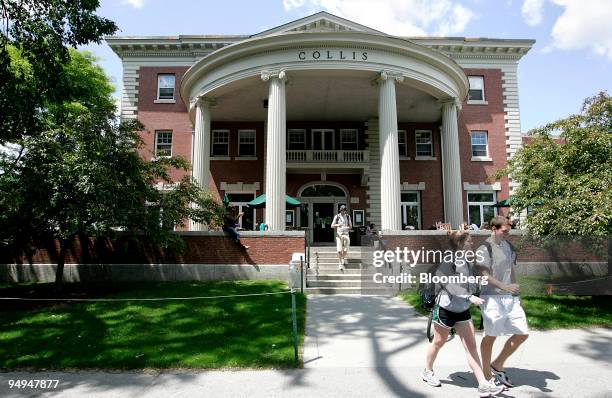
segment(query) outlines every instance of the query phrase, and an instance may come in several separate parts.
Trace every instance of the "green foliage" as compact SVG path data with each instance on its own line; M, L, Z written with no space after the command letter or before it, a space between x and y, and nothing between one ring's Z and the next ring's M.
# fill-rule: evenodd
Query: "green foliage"
M531 131L533 141L519 150L509 162L507 167L496 174L498 178L511 174L514 180L520 184L512 197L512 206L516 212L528 209L527 225L530 233L536 236L557 236L562 235L585 236L608 236L612 234L612 99L606 92L602 92L585 101L581 114L568 117ZM559 133L558 139L552 133Z
M104 35L113 34L117 28L113 21L96 16L95 12L99 5L97 0L80 1L64 0L2 0L0 4L1 21L0 32L0 107L0 144L19 140L26 136L34 136L45 130L43 125L44 111L50 104L62 103L75 95L73 77L65 67L72 55L67 46L74 47L100 41Z

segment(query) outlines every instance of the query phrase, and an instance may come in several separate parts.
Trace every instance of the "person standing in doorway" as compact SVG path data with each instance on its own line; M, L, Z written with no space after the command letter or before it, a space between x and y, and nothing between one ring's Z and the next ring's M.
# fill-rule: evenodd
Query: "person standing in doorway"
M496 216L490 222L492 234L476 252L482 255L482 260L477 263L482 274L488 276L488 284L483 286L481 296L484 301L482 307L482 316L484 324L484 336L481 342L481 351L483 370L485 377L490 377L492 373L498 381L509 387L515 386L505 372L504 363L528 337L529 332L525 313L519 298L519 286L516 282L515 276L516 252L510 243L506 240L510 230L507 220L501 216ZM510 335L501 352L495 360L491 361L493 345L497 337L504 335Z
M340 212L336 214L330 227L336 230L335 236L339 262L339 270L344 270L344 265L347 264L347 259L350 242L349 232L352 227L352 223L345 205L341 205Z

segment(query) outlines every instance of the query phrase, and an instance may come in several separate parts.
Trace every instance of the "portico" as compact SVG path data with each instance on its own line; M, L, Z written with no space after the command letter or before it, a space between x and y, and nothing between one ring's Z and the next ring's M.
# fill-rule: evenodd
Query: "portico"
M398 122L429 122L441 125L444 211L444 220L458 226L463 220L457 116L459 105L467 95L468 86L466 74L453 60L435 51L408 41L372 32L354 31L325 32L317 31L290 31L258 36L220 49L196 63L184 75L181 86L181 94L189 109L194 128L193 177L200 185L207 186L210 169L210 125L212 120L263 120L265 124L265 190L268 200L264 220L272 230L285 230L285 200L288 168L317 173L350 172L359 173L370 191L371 210L369 218L379 219L382 230L402 230L400 199L401 184L398 145ZM289 150L287 144L287 121L344 120L377 123L377 145L347 150L334 147L324 133L311 134L311 150ZM324 92L313 93L313 87L325 88ZM367 131L371 141L373 128ZM203 227L193 224L194 230Z

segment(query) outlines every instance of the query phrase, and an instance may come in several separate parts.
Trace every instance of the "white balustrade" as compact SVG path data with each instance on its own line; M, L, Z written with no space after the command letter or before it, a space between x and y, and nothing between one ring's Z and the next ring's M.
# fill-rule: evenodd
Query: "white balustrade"
M340 150L336 151L332 150L286 150L286 158L287 162L308 162L331 163L369 163L369 151L363 150Z

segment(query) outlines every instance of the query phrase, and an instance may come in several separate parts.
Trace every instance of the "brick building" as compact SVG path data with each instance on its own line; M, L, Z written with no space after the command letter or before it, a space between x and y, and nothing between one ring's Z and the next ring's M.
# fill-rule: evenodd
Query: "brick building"
M274 232L294 227L312 227L314 241L332 240L329 224L339 205L347 204L356 225L373 222L381 229L398 231L409 225L424 230L437 221L482 223L497 212L492 205L510 195L514 183L506 180L495 182L489 178L521 145L517 73L518 61L535 44L533 40L446 38L427 37L409 38L392 36L342 18L323 12L257 34L238 36L108 37L107 42L123 61L122 118L137 118L145 125L143 157L180 155L191 161L193 178L221 197L227 193L233 206L246 212L240 221L244 229L253 229L263 220ZM246 203L264 192L268 196L266 209L247 209ZM295 209L285 207L285 193L300 200L304 205ZM203 226L191 224L189 228L195 231Z

